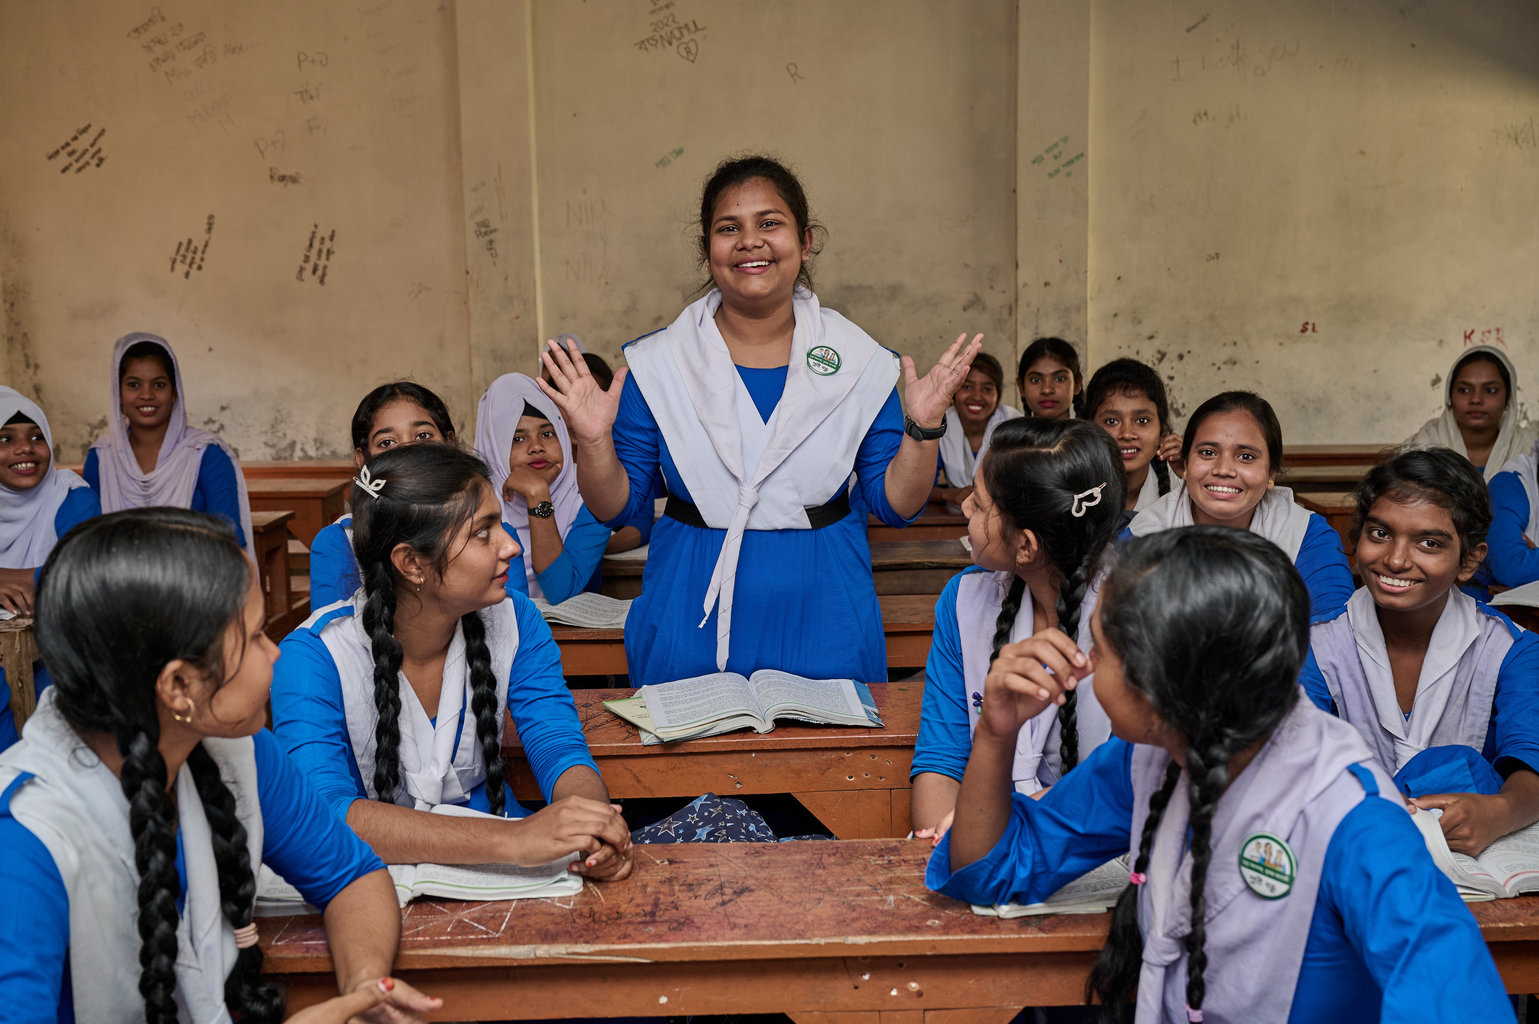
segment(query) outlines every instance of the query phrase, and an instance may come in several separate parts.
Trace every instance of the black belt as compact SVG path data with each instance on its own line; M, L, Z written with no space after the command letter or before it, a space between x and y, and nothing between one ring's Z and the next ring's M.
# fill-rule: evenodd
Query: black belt
M836 497L823 505L805 509L810 528L815 530L824 528L840 521L850 514L851 508L848 491L840 491ZM664 515L685 524L700 528L709 528L699 509L696 505L669 492L664 509Z

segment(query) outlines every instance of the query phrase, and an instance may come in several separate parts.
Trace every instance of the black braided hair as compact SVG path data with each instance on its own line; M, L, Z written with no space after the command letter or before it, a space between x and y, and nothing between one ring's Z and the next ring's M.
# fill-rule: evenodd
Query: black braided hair
M1151 801L1151 821L1167 799L1173 776L1184 766L1191 808L1192 930L1186 939L1189 1007L1200 1011L1205 993L1205 881L1210 858L1212 816L1228 783L1230 760L1268 737L1299 700L1298 674L1308 646L1309 600L1304 584L1288 557L1272 543L1248 531L1224 527L1194 526L1151 534L1122 544L1103 587L1100 607L1099 672L1121 671L1122 683L1145 698L1162 725L1186 744L1184 763L1168 767L1161 799ZM1135 919L1131 932L1114 920L1113 930L1092 974L1092 990L1115 1015L1125 1012L1141 954L1141 942ZM1150 832L1147 824L1140 848L1146 848Z
M409 401L426 411L447 445L457 444L456 433L448 410L442 399L429 389L411 380L398 380L375 387L359 402L351 421L351 438L355 452L366 457L370 450L370 435L374 427L374 418L382 409L396 401Z
M239 929L252 923L257 881L249 857L248 834L238 815L236 799L225 783L214 760L200 743L189 755L187 761L210 827L212 846L218 871L222 911L233 929ZM282 993L276 986L263 982L261 975L263 956L260 946L252 945L238 951L237 960L225 983L225 998L227 1006L243 1008L243 1020L252 1024L275 1024L282 1019L284 1004Z
M1355 492L1355 513L1352 536L1359 540L1375 503L1382 497L1405 503L1426 501L1448 512L1459 539L1461 558L1468 560L1476 548L1486 541L1492 517L1490 494L1480 472L1466 458L1447 448L1399 448L1366 473Z
M148 1022L169 1024L177 1019L175 967L177 940L176 812L167 789L167 766L160 752L158 677L169 663L179 660L220 681L227 663L238 666L246 651L224 652L225 631L235 622L241 637L251 569L228 522L201 513L169 508L128 509L86 521L67 533L44 564L38 587L36 639L54 681L57 709L76 734L112 737L123 760L119 781L129 804L136 867L140 972L139 988ZM233 797L214 772L219 793L201 777L213 763L199 746L188 758L211 829L225 915L235 927L249 922L255 883ZM277 1021L282 1001L243 967L257 950L245 950L225 990L229 1009L255 1022Z
M1057 611L1060 629L1077 640L1081 602L1103 550L1118 530L1125 501L1125 477L1116 445L1104 430L1084 420L1049 420L1021 417L997 425L983 464L982 483L1010 531L1032 530L1061 578ZM1079 756L1075 696L1071 690L1059 710L1062 767L1065 773L1077 765ZM1009 637L1023 600L1024 582L1017 578L1001 607L997 622L991 661ZM1100 487L1097 504L1082 504L1080 517L1073 515L1077 496Z
M1079 355L1073 344L1059 337L1040 337L1031 342L1023 352L1018 364L1017 383L1024 397L1026 375L1032 364L1046 356L1064 365L1071 372L1075 392L1072 399L1074 417L1083 418L1087 407L1083 384L1084 379ZM1033 415L1028 408L1023 410L1028 418Z
M1163 380L1152 367L1133 358L1119 358L1104 364L1092 376L1085 390L1085 406L1092 420L1099 421L1100 408L1107 398L1115 394L1143 395L1154 407L1161 437L1172 432L1168 397ZM1149 465L1157 480L1158 494L1167 494L1170 489L1170 473L1168 464L1156 457Z
M391 553L403 543L440 574L456 554L455 536L473 516L491 486L485 463L472 453L439 444L394 447L373 457L367 464L373 479L386 481L375 496L355 486L350 504L353 516L354 544L365 596L361 623L370 640L374 663L375 730L374 799L394 804L400 781L399 765L402 649L393 632L400 600L417 601L414 590L394 566ZM472 708L477 718L477 734L488 769L488 795L497 814L503 806L503 775L493 674L483 626L475 612L461 618L473 688Z

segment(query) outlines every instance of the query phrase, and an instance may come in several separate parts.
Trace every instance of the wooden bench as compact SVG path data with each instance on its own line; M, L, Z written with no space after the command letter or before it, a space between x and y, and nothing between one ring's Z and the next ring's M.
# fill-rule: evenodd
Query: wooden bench
M635 695L635 690L583 690L573 692L586 741L613 798L678 797L682 803L709 791L722 796L791 793L839 838L903 836L909 831L909 771L917 737L924 682L874 683L869 686L886 726L880 730L780 723L766 735L743 731L678 743L644 746L635 727L606 709L602 701ZM511 761L507 778L519 799L543 800L510 721L503 746Z
M955 539L967 535L967 519L960 511L944 503L929 502L912 523L902 528L887 526L874 516L868 517L868 541L879 542L902 540L938 540Z
M934 622L934 598L927 595L888 595L879 597L886 640L888 668L919 668L926 664ZM628 673L624 647L624 635L622 629L596 629L553 624L551 630L560 650L563 673L568 676L623 675Z
M305 479L350 482L356 471L353 460L349 458L334 460L299 460L295 461L269 460L242 461L241 468L250 488L250 481L262 479Z
M532 1019L782 1012L799 1024L1004 1024L1024 1006L1081 1004L1087 975L1109 931L1110 913L1004 919L974 915L966 904L932 893L923 885L929 842L892 839L834 843L637 845L633 877L613 884L588 884L577 896L478 904L420 899L405 907L395 975L445 1000L436 1020ZM320 916L258 919L265 975L288 985L290 1013L337 994ZM1509 993L1539 989L1539 897L1529 896L1471 906Z
M292 511L295 515L289 526L290 533L308 547L318 532L343 514L351 484L348 480L290 478L248 478L247 489L252 511Z
M871 543L873 575L878 595L893 595L897 594L938 596L951 577L973 564L971 555L958 539L939 539L935 540L902 540Z
M296 595L292 589L289 559L289 524L295 514L287 510L252 512L253 556L259 571L259 577L266 601L266 633L275 641L280 640L309 616L309 598Z

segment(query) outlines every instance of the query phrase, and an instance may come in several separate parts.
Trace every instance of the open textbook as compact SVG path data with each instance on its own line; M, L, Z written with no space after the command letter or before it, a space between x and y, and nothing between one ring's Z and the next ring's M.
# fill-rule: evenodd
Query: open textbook
M607 708L638 727L643 743L650 744L710 736L745 728L761 733L772 731L775 719L791 719L815 723L867 727L884 726L867 685L847 679L816 680L763 668L748 678L736 673L719 673L641 687L633 697L604 702Z
M422 896L471 901L494 901L577 894L582 888L582 878L566 869L579 855L575 853L543 865L528 867L506 864L468 865L447 865L432 863L389 865L387 869L395 885L399 904L404 907L410 900ZM297 891L264 863L257 878L257 915L264 916L316 912ZM459 805L438 805L431 812L451 816L494 817Z
M1539 608L1539 581L1535 581L1506 590L1494 595L1488 603L1493 606L1501 606L1508 605L1535 608Z
M1129 858L1125 855L1109 862L1068 883L1041 902L1027 905L1011 903L988 906L973 905L974 914L1007 918L1055 914L1081 914L1100 913L1114 906L1129 882Z
M1439 819L1442 812L1434 810L1417 810L1412 819L1421 831L1435 863L1454 884L1465 902L1478 902L1515 896L1526 892L1539 891L1539 824L1529 826L1496 840L1477 859L1451 851L1443 834Z
M553 605L539 598L532 599L534 604L547 623L562 624L586 628L605 629L622 629L632 602L594 593L583 592L559 604Z

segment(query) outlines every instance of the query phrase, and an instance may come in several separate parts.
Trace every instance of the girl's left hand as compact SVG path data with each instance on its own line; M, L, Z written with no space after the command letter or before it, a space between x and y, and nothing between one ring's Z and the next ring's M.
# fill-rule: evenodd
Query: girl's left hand
M945 351L936 365L922 378L918 378L915 363L911 357L903 356L901 362L905 385L903 403L906 414L919 426L929 429L939 427L944 421L946 410L969 372L971 361L981 349L983 334L975 335L970 344L964 331Z
M1439 823L1451 850L1473 857L1477 856L1508 831L1511 816L1509 802L1501 795L1484 795L1472 793L1432 794L1413 798L1408 803L1423 810L1439 809L1443 811Z
M1067 693L1093 671L1087 658L1074 641L1057 628L1047 628L1020 642L1005 645L986 676L979 729L987 728L995 737L1013 739L1023 724L1052 704L1063 704Z
M955 808L947 812L933 828L922 828L914 831L914 839L930 839L933 848L939 844L953 824L955 813Z
M1184 476L1184 461L1181 454L1182 444L1182 436L1175 434L1169 434L1162 437L1156 452L1156 457L1168 464L1178 476Z

